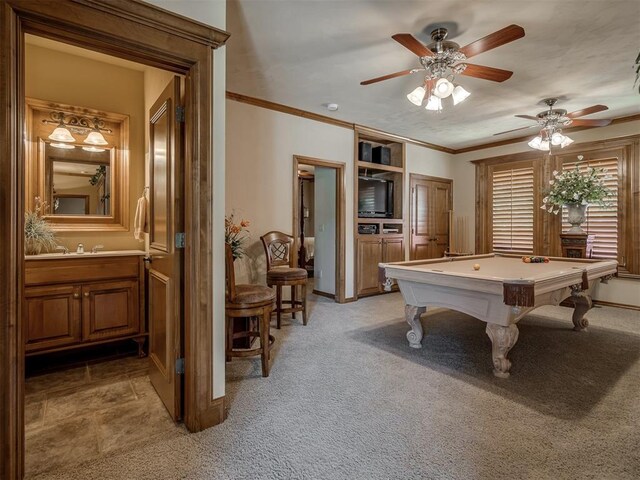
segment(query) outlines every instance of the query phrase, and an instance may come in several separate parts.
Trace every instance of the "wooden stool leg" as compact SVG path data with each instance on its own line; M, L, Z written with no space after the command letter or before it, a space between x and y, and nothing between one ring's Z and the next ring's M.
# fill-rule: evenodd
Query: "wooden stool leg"
M306 283L301 286L302 294L302 307L303 325L307 325L307 300Z
M276 328L279 329L281 328L281 322L282 300L282 286L277 284L276 289L276 313L277 319Z
M291 285L291 307L294 308L296 307L296 296L297 290L296 285ZM296 320L296 313L298 312L293 311L292 314L292 319Z
M233 318L229 316L226 316L226 343L225 347L226 355L226 362L230 362L233 358L228 354L232 348L233 344Z
M270 312L268 308L264 308L263 313L260 319L259 329L260 329L261 356L262 370L262 377L269 377L269 336Z

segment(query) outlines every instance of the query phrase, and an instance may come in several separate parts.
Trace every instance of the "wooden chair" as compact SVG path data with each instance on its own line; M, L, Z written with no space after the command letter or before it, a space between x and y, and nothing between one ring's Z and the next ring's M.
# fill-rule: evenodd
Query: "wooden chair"
M277 328L281 328L281 314L286 313L291 313L294 320L296 312L302 312L303 324L307 326L306 299L306 287L308 275L305 269L299 268L294 268L292 250L294 241L293 237L279 231L271 231L261 237L267 260L267 286L276 288L276 302ZM291 300L282 300L282 289L285 285L291 287ZM297 286L301 286L301 299L297 299ZM291 306L283 309L283 304Z
M270 322L276 295L273 289L260 285L236 285L232 251L227 243L226 248L226 281L227 285L226 300L226 360L231 361L232 357L246 357L261 354L262 370L262 377L268 377L270 368L269 364L270 356L270 351L275 339L270 333ZM258 331L233 332L233 322L235 318L244 318L247 317L258 317ZM260 338L260 348L237 350L233 348L233 340L239 338Z

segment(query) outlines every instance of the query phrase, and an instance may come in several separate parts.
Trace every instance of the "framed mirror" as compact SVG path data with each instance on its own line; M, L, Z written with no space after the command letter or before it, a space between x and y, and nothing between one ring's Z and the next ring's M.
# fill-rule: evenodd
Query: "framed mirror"
M27 98L27 126L29 126L26 145L26 173L25 203L27 210L33 207L36 196L46 202L45 217L56 231L125 231L129 229L129 202L128 141L128 116L114 113L93 110L82 107L58 104Z

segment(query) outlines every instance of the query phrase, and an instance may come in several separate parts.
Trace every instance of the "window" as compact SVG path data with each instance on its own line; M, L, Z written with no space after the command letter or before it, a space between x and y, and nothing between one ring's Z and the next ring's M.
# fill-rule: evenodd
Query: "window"
M590 205L587 210L587 218L581 227L588 235L594 235L592 258L618 258L618 205L619 175L618 158L613 157L579 162L579 168L581 172L585 172L590 168L601 168L607 170L599 176L606 177L605 184L612 193L607 206ZM562 230L566 231L571 227L567 220L567 209L563 207L562 222ZM563 170L570 170L576 167L577 161L564 162L562 166Z
M520 168L496 169L492 171L491 180L492 193L491 198L491 206L492 250L496 252L534 253L534 171L533 165Z

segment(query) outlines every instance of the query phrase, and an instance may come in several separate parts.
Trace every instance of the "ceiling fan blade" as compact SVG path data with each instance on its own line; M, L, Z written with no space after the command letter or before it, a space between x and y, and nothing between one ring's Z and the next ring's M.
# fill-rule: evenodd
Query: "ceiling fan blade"
M420 57L429 56L434 56L434 53L412 35L407 33L400 33L392 36L393 39Z
M466 67L462 74L465 75L492 81L498 82L502 82L510 78L513 74L513 72L496 68L490 67L471 64L466 63Z
M612 120L608 119L574 119L568 127L564 128L570 128L582 126L587 127L599 127L606 126L610 124Z
M501 132L494 134L494 136L499 135L500 135L517 131L524 130L537 126L538 125L529 125L531 126L522 127L506 131Z
M525 31L521 26L513 24L486 36L461 48L460 51L468 58L498 47L505 44L525 36Z
M367 85L385 80L402 76L410 74L414 71L412 70L406 70L398 72L375 78L360 82L361 85Z
M584 116L603 111L608 110L608 107L604 105L595 105L590 107L569 113L569 114L565 115L570 118L576 118Z
M538 119L537 117L529 115L515 115L515 117L531 120L537 121Z

